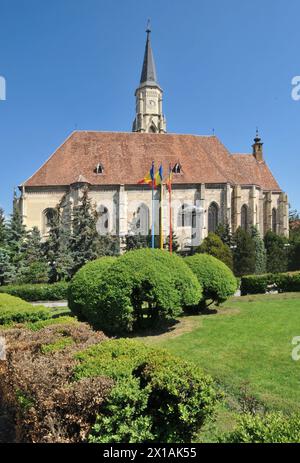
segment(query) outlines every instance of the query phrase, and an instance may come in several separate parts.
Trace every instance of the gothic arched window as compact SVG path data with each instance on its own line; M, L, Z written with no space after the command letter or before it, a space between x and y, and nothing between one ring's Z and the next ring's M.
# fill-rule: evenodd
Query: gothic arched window
M277 212L276 208L273 208L272 211L272 231L275 233L277 233Z
M98 209L98 215L97 228L98 232L100 235L107 234L109 230L109 213L108 208L103 205L100 205Z
M241 228L246 231L248 230L248 206L245 204L244 204L241 209Z
M217 204L218 203L212 202L214 203L211 203L208 209L208 232L211 233L209 232L215 233L218 226L219 219L218 218L219 212L219 208Z
M149 232L149 209L145 204L141 204L138 208L137 210L136 225L136 232L144 236L147 236Z
M54 208L48 208L43 211L44 218L44 224L48 229L52 225L54 221L57 216L57 210Z
M190 207L186 204L183 204L180 208L178 214L178 227L184 227L191 226L192 224L192 216Z

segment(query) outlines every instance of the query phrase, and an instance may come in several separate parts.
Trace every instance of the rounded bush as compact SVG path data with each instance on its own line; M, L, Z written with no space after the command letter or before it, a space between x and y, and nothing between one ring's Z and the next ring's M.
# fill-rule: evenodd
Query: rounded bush
M68 305L72 312L82 321L89 321L92 315L90 312L98 303L101 299L102 293L101 287L103 275L106 273L115 260L117 258L111 257L103 257L90 262L85 265L75 274L70 283L68 289Z
M89 441L95 443L114 443L119 442L128 443L149 442L149 441L169 443L179 442L188 443L204 424L206 419L212 415L221 396L216 390L213 380L195 365L174 356L167 351L148 347L136 341L125 339L105 341L77 354L76 358L78 362L74 371L75 381L96 377L107 377L114 380L115 384L109 396L100 408L96 423L92 430Z
M225 301L234 294L237 288L237 280L228 266L219 260L212 256L207 254L197 254L185 258L185 261L196 276L203 289L203 297L201 301L201 305L207 305L209 301L214 303L219 304Z
M113 261L109 261L98 268L96 264L84 266L72 280L70 286L70 308L78 315L85 318L94 326L112 334L132 331L137 326L152 325L163 318L171 318L180 314L183 306L197 305L202 295L202 289L196 277L186 264L182 258L162 250L140 249L126 253ZM92 286L86 279L93 279ZM85 286L83 290L79 288Z

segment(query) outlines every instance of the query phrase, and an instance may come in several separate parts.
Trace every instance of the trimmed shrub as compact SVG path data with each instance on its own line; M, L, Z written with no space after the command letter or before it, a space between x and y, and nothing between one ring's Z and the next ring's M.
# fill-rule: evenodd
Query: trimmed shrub
M300 431L299 424L300 416L295 414L290 416L286 416L281 413L269 413L263 416L248 414L246 414L239 418L238 424L234 431L224 436L221 440L222 442L231 443L299 443L300 439Z
M199 305L206 306L212 303L219 304L226 301L230 296L234 295L237 288L237 281L229 267L219 260L212 256L207 254L197 254L185 258L185 261L196 276L203 289L203 297Z
M12 285L4 286L0 287L0 293L4 293L19 297L24 300L29 302L46 301L53 301L66 300L68 295L68 282L58 282L51 284L32 284Z
M197 279L181 257L156 249L141 249L129 252L113 261L103 263L101 259L82 268L75 276L70 285L69 300L70 309L76 314L83 317L95 327L99 328L111 334L130 332L136 327L151 326L163 319L170 319L180 314L183 306L197 305L202 295L202 290ZM93 283L87 283L87 274Z
M279 292L300 292L300 272L289 272L287 273L277 274L255 275L246 276L242 277L241 282L241 295L254 294L265 294L269 288L273 288Z
M109 393L113 385L113 381L109 378L99 377L83 379L74 383L73 376L73 370L76 364L74 354L96 343L103 341L106 337L100 332L93 332L88 325L77 322L60 324L56 320L55 324L34 331L23 328L14 328L0 333L6 339L6 361L0 361L0 395L1 401L15 426L15 442L54 443L83 442L95 421L97 411Z
M265 294L267 291L271 275L269 274L265 274L267 275L255 275L243 276L241 279L241 285L240 287L241 291L241 295L254 294Z
M175 357L166 351L151 348L132 340L121 339L117 340L106 341L83 352L76 355L80 363L75 367L74 374L75 378L80 380L87 378L104 375L113 379L116 383L104 405L101 409L90 437L91 442L105 443L124 442L143 442L147 441L164 442L191 442L193 436L203 424L206 418L212 414L219 398L211 378L203 374L201 370L193 364Z
M0 294L0 325L10 324L15 323L34 322L40 320L44 320L50 317L50 310L44 307L34 306L24 301L19 298L6 294Z
M93 317L90 313L97 304L99 300L103 297L102 290L102 278L108 271L110 267L115 261L115 257L103 257L90 262L83 266L75 275L70 282L68 290L68 303L71 310L80 320L89 320Z

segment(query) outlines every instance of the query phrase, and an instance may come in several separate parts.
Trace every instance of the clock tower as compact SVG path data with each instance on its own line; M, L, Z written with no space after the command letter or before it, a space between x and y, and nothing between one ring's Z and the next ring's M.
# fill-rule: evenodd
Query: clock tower
M136 117L133 124L133 132L154 133L166 133L166 121L162 111L162 98L163 92L157 81L156 70L151 46L150 37L151 32L149 24L146 31L147 35L146 45L143 66L141 75L140 84L135 93L136 101Z

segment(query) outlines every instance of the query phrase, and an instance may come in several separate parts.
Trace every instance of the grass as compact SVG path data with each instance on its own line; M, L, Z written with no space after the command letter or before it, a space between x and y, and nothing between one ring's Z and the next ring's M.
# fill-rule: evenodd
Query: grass
M166 348L175 354L194 362L206 372L213 376L227 394L226 409L220 412L221 420L232 419L226 415L228 409L235 407L236 399L242 386L247 383L250 393L258 397L268 409L282 410L286 412L296 411L300 412L300 362L293 361L291 355L293 347L292 340L295 336L300 336L300 293L278 295L250 296L231 298L218 313L210 315L183 317L180 323L170 332L157 336L148 336L140 339L147 343Z

